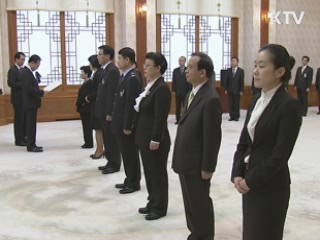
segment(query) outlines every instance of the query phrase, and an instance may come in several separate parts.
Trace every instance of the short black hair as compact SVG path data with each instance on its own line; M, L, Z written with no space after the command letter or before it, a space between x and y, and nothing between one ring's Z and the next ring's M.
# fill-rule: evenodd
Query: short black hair
M113 60L115 53L114 49L110 46L108 45L103 45L98 48L99 50L101 49L103 50L103 54L106 55L110 55L110 60Z
M197 65L198 70L202 70L202 69L206 70L206 76L210 79L212 77L214 69L214 66L211 58L206 54L202 52L195 52L190 56L198 56L200 58L198 62L198 67Z
M307 63L308 62L310 61L310 57L308 56L303 56L302 59L305 59L303 58L307 59Z
M17 52L16 54L15 52L14 59L14 60L19 59L20 59L21 56L25 56L23 57L27 56L22 52Z
M135 59L136 55L134 50L133 49L129 47L124 47L126 48L121 48L123 49L119 50L118 54L125 58L129 58L129 61L133 64L135 63Z
M88 74L86 75L90 78L92 74L92 71L89 66L83 66L79 68L81 69L79 70L81 70L86 74Z
M168 63L167 65L167 61L165 57L162 53L158 52L148 52L145 58L148 59L152 60L154 62L154 66L156 67L160 66L160 71L161 75L163 75L167 69Z
M95 68L101 68L101 65L100 65L97 57L99 56L96 54L93 55L91 55L88 59L88 60L94 69Z
M291 78L291 70L295 61L294 59L292 60L293 57L290 56L286 48L281 45L277 44L267 44L260 49L259 52L266 51L270 54L271 63L273 63L275 69L277 69L283 67L285 68L285 74L281 77L281 81L284 82L288 82Z
M237 61L238 63L239 61L238 57L234 56L230 59L236 59Z
M35 55L31 55L28 61L28 63L32 63L30 62L36 63L40 62L42 60L39 55L33 54Z

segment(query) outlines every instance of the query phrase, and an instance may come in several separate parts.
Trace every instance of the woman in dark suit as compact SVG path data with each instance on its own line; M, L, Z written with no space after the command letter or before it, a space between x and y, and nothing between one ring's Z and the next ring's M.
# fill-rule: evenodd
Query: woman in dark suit
M97 117L95 110L95 103L97 95L97 90L99 83L101 80L103 71L100 64L99 63L97 57L97 55L93 55L88 58L89 64L90 62L90 67L93 72L93 76L91 77L93 82L93 92L89 95L86 97L86 101L90 103L91 105L92 128L95 129L96 144L96 148L95 153L89 156L93 159L98 159L104 156L104 147L102 132L102 128L100 119L98 118Z
M290 96L286 91L284 85L291 77L290 57L286 49L280 45L274 44L269 44L260 49L255 63L254 76L254 81L255 87L263 89L260 94L255 95L250 105L234 158L231 180L238 192L242 194L243 212L243 240L281 240L283 237L283 233L290 195L290 178L288 162L300 130L301 120L301 107L298 101Z
M170 138L167 126L167 118L170 110L171 94L169 89L162 76L167 68L167 62L164 56L160 53L149 52L146 56L144 67L144 73L148 83L144 90L136 100L136 104L134 107L138 114L136 125L135 141L139 148L141 155L148 193L148 201L147 206L139 209L139 213L146 214L145 220L154 220L166 215L168 204L168 186L167 163L168 155L170 148Z

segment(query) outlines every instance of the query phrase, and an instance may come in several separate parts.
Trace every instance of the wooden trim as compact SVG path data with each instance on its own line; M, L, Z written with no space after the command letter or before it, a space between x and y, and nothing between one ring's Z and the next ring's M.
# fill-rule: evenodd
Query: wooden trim
M17 36L17 28L16 15L16 11L9 11L7 12L8 24L8 31L9 49L9 56L10 66L13 61L14 59L14 54L18 51Z
M115 27L114 18L114 14L106 14L106 27L107 25L106 32L106 43L110 46L114 48L115 46Z
M200 16L195 16L195 43L196 41L195 48L195 52L199 52L200 50Z
M260 32L260 47L264 46L264 45L268 44L269 40L269 22L264 20L263 17L264 15L268 14L269 10L269 0L261 0L260 20L261 31Z
M157 14L156 17L156 31L157 29L156 34L156 50L157 52L161 52L161 14Z
M231 57L235 56L238 57L239 57L239 23L239 18L232 18L231 21Z
M61 63L62 81L62 91L64 90L67 84L67 76L66 69L67 65L66 60L66 46L65 23L65 14L64 12L60 12L60 25L61 43Z
M137 66L140 72L143 72L142 66L145 60L145 56L147 52L147 15L145 14L142 15L137 12L139 11L136 11L136 44L137 42L136 54ZM136 9L140 9L138 8L146 4L146 0L136 0ZM143 75L143 80L145 84L146 80Z

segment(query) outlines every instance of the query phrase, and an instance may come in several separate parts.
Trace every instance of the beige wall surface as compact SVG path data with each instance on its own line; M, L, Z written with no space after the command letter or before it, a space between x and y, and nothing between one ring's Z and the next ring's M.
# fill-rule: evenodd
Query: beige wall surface
M275 29L275 35L273 40L277 43L284 45L292 56L296 59L296 64L293 70L293 76L295 76L297 67L301 66L301 60L302 56L306 55L310 57L309 65L314 68L314 77L315 79L316 69L320 67L320 14L320 1L316 0L277 0L274 9L270 9L271 12L281 11L279 19L283 24L278 24L274 23L272 24ZM294 11L297 17L299 18L301 12L305 11L301 24L296 24L292 16L289 17L288 24L285 24L285 16L282 11Z

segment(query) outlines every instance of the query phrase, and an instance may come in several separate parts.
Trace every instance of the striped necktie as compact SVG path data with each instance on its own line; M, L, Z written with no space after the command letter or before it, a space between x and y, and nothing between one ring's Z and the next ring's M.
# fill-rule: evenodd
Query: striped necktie
M188 103L188 107L186 108L189 108L191 104L192 100L193 100L195 95L194 94L192 90L190 94L189 93Z

